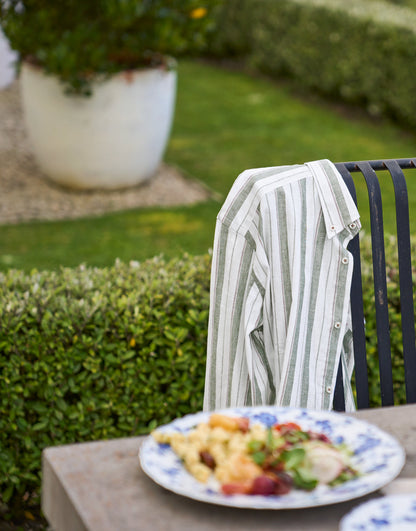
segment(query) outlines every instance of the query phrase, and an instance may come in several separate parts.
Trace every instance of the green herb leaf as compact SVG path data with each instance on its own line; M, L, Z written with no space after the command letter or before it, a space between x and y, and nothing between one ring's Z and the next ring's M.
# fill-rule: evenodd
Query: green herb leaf
M262 451L258 451L258 452L253 453L251 457L256 464L260 466L263 464L266 459L266 453Z
M258 452L263 449L264 443L262 442L257 440L253 440L249 442L248 443L248 450L252 453Z
M293 449L284 451L281 456L287 470L293 469L299 466L304 460L306 453L303 448L295 448Z
M328 484L331 486L335 486L341 484L354 478L358 476L359 474L354 469L348 468L347 468L336 478L331 482Z
M307 432L299 431L298 430L293 432L289 433L285 436L287 441L292 443L295 444L302 441L309 440L310 438L309 434Z
M310 471L306 468L300 467L293 471L293 478L295 486L301 489L306 490L312 490L318 485L318 481L315 477L311 475Z
M274 439L273 435L272 430L271 428L268 428L266 438L266 447L270 449L273 449Z
M283 446L285 442L283 438L279 436L276 437L273 432L273 431L270 427L267 432L266 441L266 446L269 450L273 452L274 450Z

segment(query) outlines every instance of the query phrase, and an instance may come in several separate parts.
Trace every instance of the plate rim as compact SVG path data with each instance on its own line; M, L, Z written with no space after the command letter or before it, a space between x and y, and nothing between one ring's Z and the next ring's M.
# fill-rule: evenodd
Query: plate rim
M351 525L350 520L356 518L358 514L360 516L362 511L368 508L382 504L388 503L392 503L395 501L403 500L416 502L416 492L412 493L407 493L393 494L379 497L379 498L368 500L356 506L345 515L344 515L340 521L340 531L348 531L349 527L345 527ZM390 524L389 527L385 527L386 531L388 531L390 527ZM400 510L402 512L402 504ZM361 523L365 524L365 521ZM395 524L395 521L391 522Z
M377 482L373 482L370 487L354 492L347 492L335 499L322 499L310 504L303 498L296 502L289 505L269 503L274 500L278 501L283 500L284 496L275 497L238 495L230 496L214 493L210 495L196 491L190 492L188 488L182 488L177 485L173 486L157 477L148 466L145 459L147 446L157 444L150 434L145 438L140 447L138 456L140 465L144 473L157 484L163 488L190 499L210 504L242 509L283 510L306 508L332 505L356 499L375 492L395 479L403 468L406 458L405 450L396 437L375 425L363 419L357 418L344 413L331 410L319 410L296 407L272 406L267 405L263 406L246 406L223 408L212 411L201 411L184 415L154 429L169 429L176 424L185 424L198 418L201 423L203 417L208 417L213 413L231 414L235 416L248 412L283 413L287 414L294 413L316 416L322 416L324 420L343 419L345 423L351 422L356 426L360 426L364 429L370 427L384 439L389 441L395 445L397 450L396 457L399 461L389 477ZM317 491L311 491L311 495Z

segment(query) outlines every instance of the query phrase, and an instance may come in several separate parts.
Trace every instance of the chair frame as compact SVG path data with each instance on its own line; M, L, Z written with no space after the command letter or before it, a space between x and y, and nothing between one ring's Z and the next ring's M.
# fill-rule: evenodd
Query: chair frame
M416 158L411 159L396 159L335 163L336 167L342 176L356 204L357 202L355 186L351 173L360 171L366 182L369 199L375 297L376 322L380 375L381 406L390 406L394 405L389 319L388 312L386 270L381 190L376 170L388 170L393 181L396 207L396 218L402 324L403 352L407 403L416 403L416 353L410 234L408 196L406 180L402 169L416 169ZM367 369L367 363L361 270L359 234L350 241L348 248L354 258L354 266L351 290L351 299L357 405L359 409L370 407L370 402ZM338 371L334 400L334 410L345 411L341 364Z

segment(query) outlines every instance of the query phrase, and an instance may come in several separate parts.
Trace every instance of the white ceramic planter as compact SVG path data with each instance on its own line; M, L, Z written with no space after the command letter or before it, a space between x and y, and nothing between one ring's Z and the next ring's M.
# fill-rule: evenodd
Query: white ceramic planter
M13 82L15 78L15 68L14 64L18 57L18 54L10 48L9 42L5 36L1 28L0 29L0 89L5 88Z
M61 85L54 77L45 75L41 70L25 63L22 67L20 82L24 114L28 133L39 166L49 178L64 186L81 189L107 188L112 189L132 186L148 179L155 173L162 159L170 133L174 112L176 89L176 72L159 69L151 69L119 74L106 81L94 85L92 97L72 96L65 95Z

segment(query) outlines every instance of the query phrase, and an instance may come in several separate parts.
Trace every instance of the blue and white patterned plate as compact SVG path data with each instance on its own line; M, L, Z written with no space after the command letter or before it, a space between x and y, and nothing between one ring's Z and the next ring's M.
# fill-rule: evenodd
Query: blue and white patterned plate
M262 509L278 509L301 508L332 504L360 497L383 487L397 476L404 465L405 453L397 440L377 427L360 420L335 412L307 410L296 408L283 408L270 406L225 409L218 412L233 416L244 416L249 418L251 422L258 422L268 427L277 423L296 422L305 430L312 430L324 433L335 443L346 443L353 452L352 465L361 472L361 476L335 487L321 486L310 492L293 489L288 495L276 496L238 495L228 496L221 493L215 480L207 484L200 483L188 473L169 445L158 444L150 435L144 440L139 453L140 464L144 472L158 484L178 494L205 502L234 507ZM182 417L158 429L165 431L176 431L185 433L201 422L207 422L211 413L204 412Z
M394 495L370 501L362 504L357 507L342 519L340 525L340 531L414 531L416 528L416 494L409 494L407 495Z

